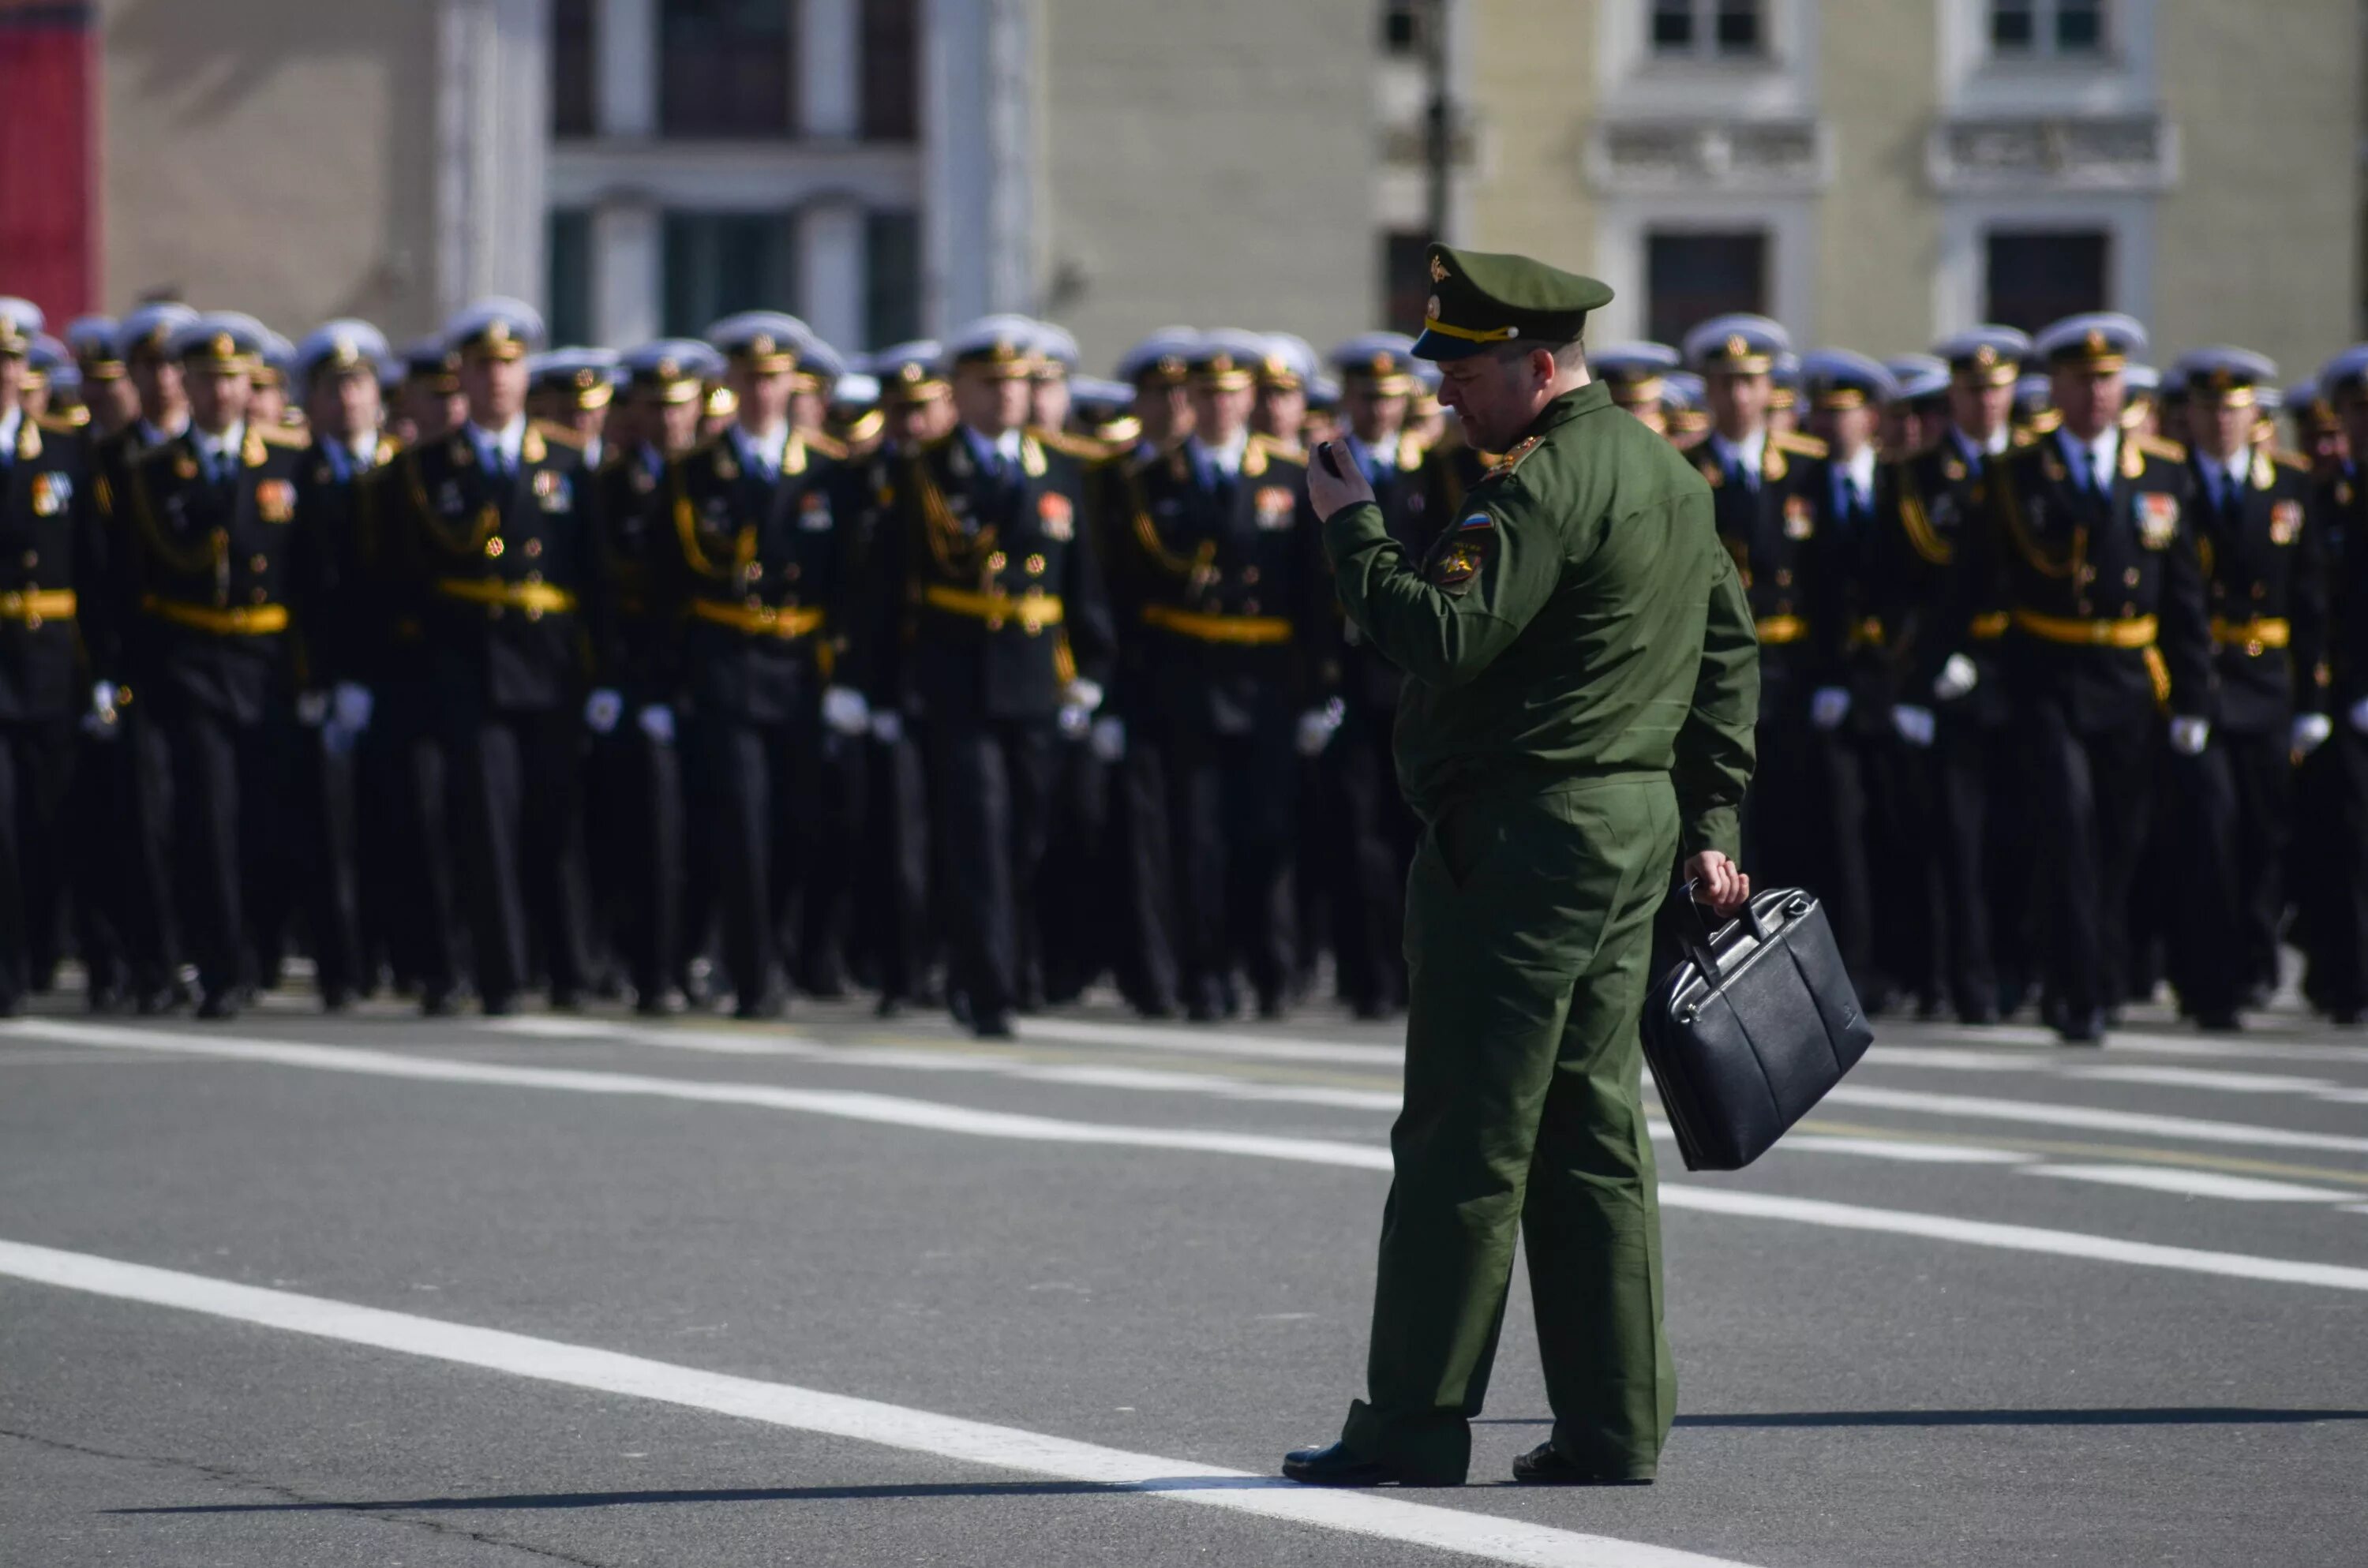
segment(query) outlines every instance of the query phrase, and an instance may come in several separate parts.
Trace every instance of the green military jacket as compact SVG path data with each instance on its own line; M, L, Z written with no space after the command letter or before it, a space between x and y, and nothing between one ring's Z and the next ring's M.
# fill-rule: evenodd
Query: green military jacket
M1474 486L1420 561L1410 557L1370 503L1343 508L1324 522L1325 541L1344 609L1363 634L1406 675L1395 730L1396 769L1409 803L1426 822L1484 790L1543 790L1565 780L1631 772L1669 772L1679 798L1681 851L1738 853L1738 810L1753 767L1759 676L1754 622L1732 559L1715 536L1710 487L1666 440L1612 404L1606 386L1593 382L1552 401L1521 440Z

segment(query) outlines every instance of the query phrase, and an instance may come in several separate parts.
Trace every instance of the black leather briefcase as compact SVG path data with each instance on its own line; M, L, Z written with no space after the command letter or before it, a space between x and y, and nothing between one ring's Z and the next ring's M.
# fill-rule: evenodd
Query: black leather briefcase
M1820 903L1800 890L1771 890L1753 896L1736 919L1713 932L1684 909L1672 911L1672 924L1692 927L1680 939L1688 951L1647 1000L1643 1045L1664 1108L1688 1170L1733 1170L1749 1165L1825 1096L1862 1056L1873 1038ZM1691 904L1690 892L1672 895Z

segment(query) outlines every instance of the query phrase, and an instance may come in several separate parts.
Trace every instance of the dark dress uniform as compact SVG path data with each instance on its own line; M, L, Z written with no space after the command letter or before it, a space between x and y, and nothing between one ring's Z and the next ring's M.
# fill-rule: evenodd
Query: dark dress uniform
M2306 462L2297 456L2256 449L2241 455L2216 483L2199 455L2190 466L2214 653L2213 730L2207 750L2173 767L2186 796L2194 880L2180 902L2186 919L2181 997L2200 1021L2225 1025L2239 1007L2276 986L2279 934L2286 903L2283 870L2291 818L2294 718L2325 710L2327 592L2323 531L2310 517L2312 485Z
M324 695L342 685L369 687L381 658L372 643L378 629L369 610L370 590L358 500L359 483L394 458L396 444L382 436L359 451L343 441L316 440L298 466L297 504L308 542L295 595L306 657L305 686ZM310 829L307 862L301 869L302 895L320 992L331 1009L371 989L374 968L365 943L362 918L361 846L364 832L376 830L362 815L362 780L354 735L315 724L300 735L298 774Z
M2159 711L2198 716L2205 711L2211 656L2184 449L2172 443L2123 432L2113 473L2091 482L2060 430L2014 452L1998 466L1978 562L1960 585L1968 625L1980 603L2003 604L2009 621L2000 657L2016 708L2039 842L2049 1002L2067 1040L2097 1040L2127 975L2126 915L2131 881L2146 841Z
M1944 985L1962 1022L1994 1023L2000 1013L2000 958L2015 962L2027 834L2020 831L2021 804L2010 726L2012 709L1998 656L2009 617L1995 602L1975 605L1964 625L1951 619L1964 609L1956 580L1970 552L1969 535L1987 525L1989 470L2006 458L1985 453L1952 430L1936 445L1884 470L1872 600L1893 702L1932 713L1934 740L1921 760L1913 807L1923 808L1909 835L1918 847L1898 869L1918 879L1918 907L1935 912ZM1971 688L1943 700L1935 691L1952 654L1968 660L1975 677Z
M966 997L975 1028L985 1035L1006 1031L1021 994L1020 933L1030 928L1046 834L1060 710L1073 680L1106 683L1112 649L1110 611L1092 547L1086 464L1030 431L1013 460L968 426L909 453L896 469L866 566L856 649L860 684L875 710L906 713L921 723L930 783L931 838L945 875L954 987Z
M538 937L554 1006L574 1004L588 980L587 899L581 833L580 710L590 653L582 597L597 591L597 498L578 440L563 427L535 420L525 426L514 472L499 460L494 441L469 428L402 453L393 468L393 547L421 620L422 642L450 783L458 866L472 929L477 984L488 1013L507 1012L530 980Z
M2313 842L2299 846L2320 874L2300 878L2295 889L2307 962L2303 988L2311 1004L2342 1025L2356 1026L2368 1012L2368 728L2358 721L2368 699L2368 464L2353 459L2319 483L2315 510L2305 526L2320 528L2328 582L2328 707L2335 721L2330 740L2305 761L2297 778L2299 835ZM2368 353L2355 366L2351 395L2362 395L2356 378L2368 374Z
M595 639L595 685L619 693L624 715L612 733L593 740L591 766L597 799L603 803L594 835L605 851L592 866L595 892L609 892L603 926L613 931L641 1011L666 1012L681 965L687 881L683 770L676 740L648 729L640 715L673 705L678 694L680 628L676 618L673 562L678 553L666 462L656 446L645 444L613 454L595 474L600 531L598 567L602 585Z
M146 636L150 703L167 742L172 767L173 835L203 998L200 1016L229 1017L255 980L252 948L285 913L293 841L279 813L289 776L290 707L299 663L292 643L291 589L302 578L308 544L297 499L304 459L300 437L248 422L235 450L210 460L191 431L142 455L129 474L129 574Z
M737 426L674 461L664 478L663 536L652 538L653 582L679 644L680 678L688 721L693 795L705 820L697 836L707 851L720 909L723 955L744 1017L778 1012L796 898L815 852L823 784L819 700L830 670L841 585L848 500L843 470L790 434L777 471Z
M1196 437L1165 453L1138 456L1126 472L1128 517L1112 519L1119 601L1139 655L1118 700L1128 729L1130 816L1164 827L1164 846L1138 841L1133 876L1137 895L1172 902L1176 983L1188 1016L1205 1021L1231 1011L1231 974L1237 960L1247 969L1262 1013L1279 1013L1294 971L1292 889L1298 717L1328 698L1338 670L1329 660L1339 625L1304 484L1305 465L1263 437L1250 436L1235 473L1228 474ZM1149 930L1166 923L1155 915L1141 922Z
M1400 1008L1406 1000L1403 925L1405 885L1418 828L1397 786L1393 752L1395 718L1404 676L1345 616L1341 624L1340 726L1320 756L1324 788L1318 834L1326 846L1331 935L1342 994L1356 1017L1376 1019ZM1351 436L1338 445L1367 473L1390 536L1414 559L1426 553L1440 527L1429 503L1434 483L1424 468L1425 452L1411 437L1402 437L1384 463Z
M65 870L66 804L74 772L77 719L88 704L89 676L81 631L82 600L92 599L91 635L97 635L101 559L95 501L86 468L87 448L70 424L21 414L13 437L0 447L0 1016L14 1014L54 955Z

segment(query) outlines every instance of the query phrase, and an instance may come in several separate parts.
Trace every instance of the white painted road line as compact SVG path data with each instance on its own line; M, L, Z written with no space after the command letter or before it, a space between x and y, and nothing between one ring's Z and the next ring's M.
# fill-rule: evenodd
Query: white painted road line
M1271 1477L1126 1451L881 1403L695 1369L579 1346L1 1240L0 1276L582 1389L666 1403L998 1470L1048 1476L1506 1563L1569 1568L1743 1568L1726 1560L1368 1493L1303 1487Z
M1922 1143L1853 1136L1796 1132L1789 1134L1777 1145L1776 1152L1804 1152L1850 1154L1922 1164L2020 1165L2032 1161L2035 1156L2021 1153L1969 1145Z
M1 1034L415 1081L492 1085L612 1096L636 1096L772 1108L999 1140L1199 1152L1377 1171L1391 1170L1391 1153L1383 1146L1218 1131L1075 1122L865 1093L799 1090L767 1085L702 1082L614 1073L513 1066L345 1048L38 1019L0 1023ZM2368 1291L2368 1269L2123 1241L2114 1238L1665 1182L1658 1190L1664 1207L1755 1217L2245 1278Z
M1394 1040L1368 1044L1145 1025L1114 1025L1064 1018L1030 1017L1019 1021L1019 1038L1251 1057L1276 1061L1348 1063L1386 1069L1401 1067L1404 1057L1403 1041Z
M2113 1030L2107 1034L2106 1054L2144 1053L2196 1059L2254 1062L2276 1060L2368 1063L2368 1046L2294 1040L2265 1030L2237 1039L2208 1040L2196 1037ZM1919 1037L1974 1046L2034 1046L2064 1051L2063 1041L2050 1029L2028 1026L1991 1026L1916 1025ZM2089 1055L2092 1048L2079 1048L2079 1055Z
M2252 1073L2152 1065L2107 1064L2069 1070L2064 1075L2077 1080L2204 1089L2234 1094L2312 1095L2342 1087L2331 1080L2271 1073Z
M2059 1177L2188 1196L2242 1201L2344 1203L2359 1196L2351 1191L2211 1172L2123 1165L2081 1165L2050 1164L2028 1165L2021 1174Z
M2261 1148L2305 1148L2368 1153L2368 1137L2318 1132L2246 1123L2010 1099L1892 1089L1846 1082L1830 1090L1823 1104L1852 1104L1938 1116L2022 1122L2112 1131L2169 1140L2248 1145Z

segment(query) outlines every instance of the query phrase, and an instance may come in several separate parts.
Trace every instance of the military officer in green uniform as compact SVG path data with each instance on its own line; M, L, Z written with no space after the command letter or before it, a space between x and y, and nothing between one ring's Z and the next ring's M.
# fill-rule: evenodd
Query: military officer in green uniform
M1612 298L1609 287L1526 259L1431 246L1428 324L1413 353L1444 364L1443 394L1472 449L1503 453L1418 559L1391 536L1361 472L1327 448L1309 474L1339 598L1361 634L1406 675L1395 735L1399 779L1424 828L1408 887L1409 1017L1405 1107L1392 1135L1395 1178L1383 1221L1366 1400L1353 1405L1338 1443L1290 1454L1283 1473L1301 1482L1345 1485L1462 1483L1501 1323L1517 1229L1525 1236L1554 1434L1514 1466L1517 1480L1554 1484L1650 1481L1675 1410L1675 1382L1664 1331L1654 1161L1640 1100L1640 1020L1656 915L1680 863L1713 909L1734 910L1749 891L1736 865L1738 810L1752 767L1758 662L1750 611L1702 476L1590 378L1578 342L1587 313Z

